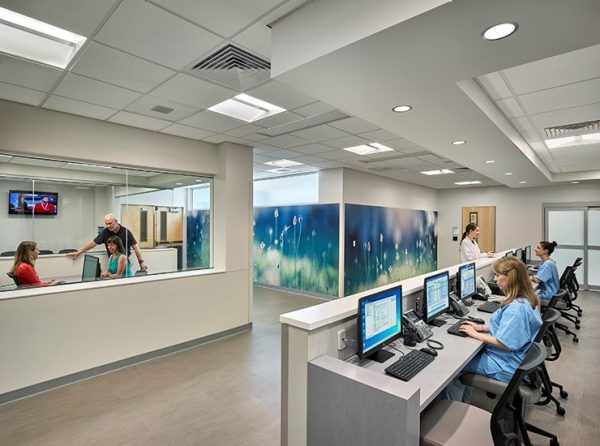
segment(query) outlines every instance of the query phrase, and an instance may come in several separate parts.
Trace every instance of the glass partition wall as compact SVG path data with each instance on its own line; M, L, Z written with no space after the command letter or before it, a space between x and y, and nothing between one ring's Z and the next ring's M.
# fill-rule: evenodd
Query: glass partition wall
M12 280L5 274L10 270L17 246L24 240L36 241L41 252L35 267L42 281L45 273L60 277L67 276L76 282L76 267L71 267L65 258L67 252L81 249L105 228L105 216L112 213L120 225L130 230L140 249L148 274L160 273L212 267L211 231L212 203L212 178L169 172L151 171L114 166L33 158L0 154L0 219L3 235L0 240L0 290L11 289ZM103 270L107 267L108 256L104 245L97 245L86 253L98 256ZM129 262L132 273L139 271L138 254L132 249Z

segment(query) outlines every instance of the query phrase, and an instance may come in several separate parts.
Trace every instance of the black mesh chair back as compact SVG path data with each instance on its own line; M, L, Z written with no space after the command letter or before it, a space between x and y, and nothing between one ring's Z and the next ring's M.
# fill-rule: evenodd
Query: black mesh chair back
M582 265L583 261L583 258L579 257L577 257L573 265L573 269L574 267L575 269Z
M9 277L12 279L17 287L20 287L20 283L17 278L17 277L14 273L8 272L7 275Z
M0 257L14 257L16 253L16 251L7 251L0 253Z
M78 250L73 248L68 248L66 249L62 249L57 252L60 254L65 254L75 252L79 251Z
M55 253L51 250L41 250L39 251L40 255L44 255L53 254Z

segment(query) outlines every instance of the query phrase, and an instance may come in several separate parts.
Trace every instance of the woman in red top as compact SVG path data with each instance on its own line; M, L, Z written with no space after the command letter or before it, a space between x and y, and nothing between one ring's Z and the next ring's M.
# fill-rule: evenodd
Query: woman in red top
M47 282L44 282L40 280L35 270L34 265L39 255L39 250L37 247L37 243L32 241L22 241L16 251L14 264L10 272L15 275L20 286L44 286L55 285L59 283L58 279L53 279Z

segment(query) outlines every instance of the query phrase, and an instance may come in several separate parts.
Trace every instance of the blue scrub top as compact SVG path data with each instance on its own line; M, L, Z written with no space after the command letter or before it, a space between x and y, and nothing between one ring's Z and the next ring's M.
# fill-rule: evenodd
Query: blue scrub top
M555 261L550 258L541 264L537 272L536 276L540 281L538 289L539 297L543 300L550 300L557 292L559 288L559 277L557 267Z
M493 314L490 320L490 334L511 350L509 351L489 345L486 346L477 365L478 373L508 383L523 360L527 351L534 340L542 324L539 308L533 309L526 298L518 298L509 304L502 307Z

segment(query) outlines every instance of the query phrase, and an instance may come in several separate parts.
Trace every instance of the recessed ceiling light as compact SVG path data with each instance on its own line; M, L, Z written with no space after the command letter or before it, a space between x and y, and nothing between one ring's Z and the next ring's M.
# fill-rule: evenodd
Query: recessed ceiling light
M467 141L465 140L456 140L451 143L453 145L461 145L466 144Z
M412 106L408 105L400 105L393 107L393 109L392 110L397 113L400 113L410 111L412 108Z
M513 23L508 22L495 25L488 28L482 33L482 37L487 40L492 41L499 40L509 36L515 32L518 28L518 23Z
M292 169L285 167L281 167L279 168L266 170L269 172L276 173L288 173L296 172L300 171L296 169Z
M571 184L579 184L579 181L572 181Z
M299 162L283 159L279 160L266 162L263 164L273 166L280 168L286 168L300 165L304 164Z
M495 160L487 160L486 159L485 164L491 164L495 163Z
M507 172L503 175L508 176L513 175L513 173L511 172Z
M424 171L420 172L421 174L428 175L436 175L451 174L455 173L451 170L447 169L437 169L439 170Z
M593 133L584 135L570 136L564 137L544 140L547 147L551 149L556 148L595 144L600 142L600 133Z
M526 181L519 181L519 184L525 184L528 182Z
M239 94L233 98L224 101L209 108L208 110L248 122L252 122L287 111L285 109L261 100L245 94Z
M359 155L366 155L383 152L393 151L393 149L384 145L377 143L370 143L346 148L342 149Z
M475 181L468 181L456 182L453 184L458 185L466 185L481 184L481 181L473 180Z
M180 186L184 184L180 182L176 182L178 183L174 183L178 186Z
M0 8L0 51L17 57L64 69L84 44L87 38L49 24L4 8Z
M204 181L201 179L197 179L194 181L199 182L200 182L200 183Z

